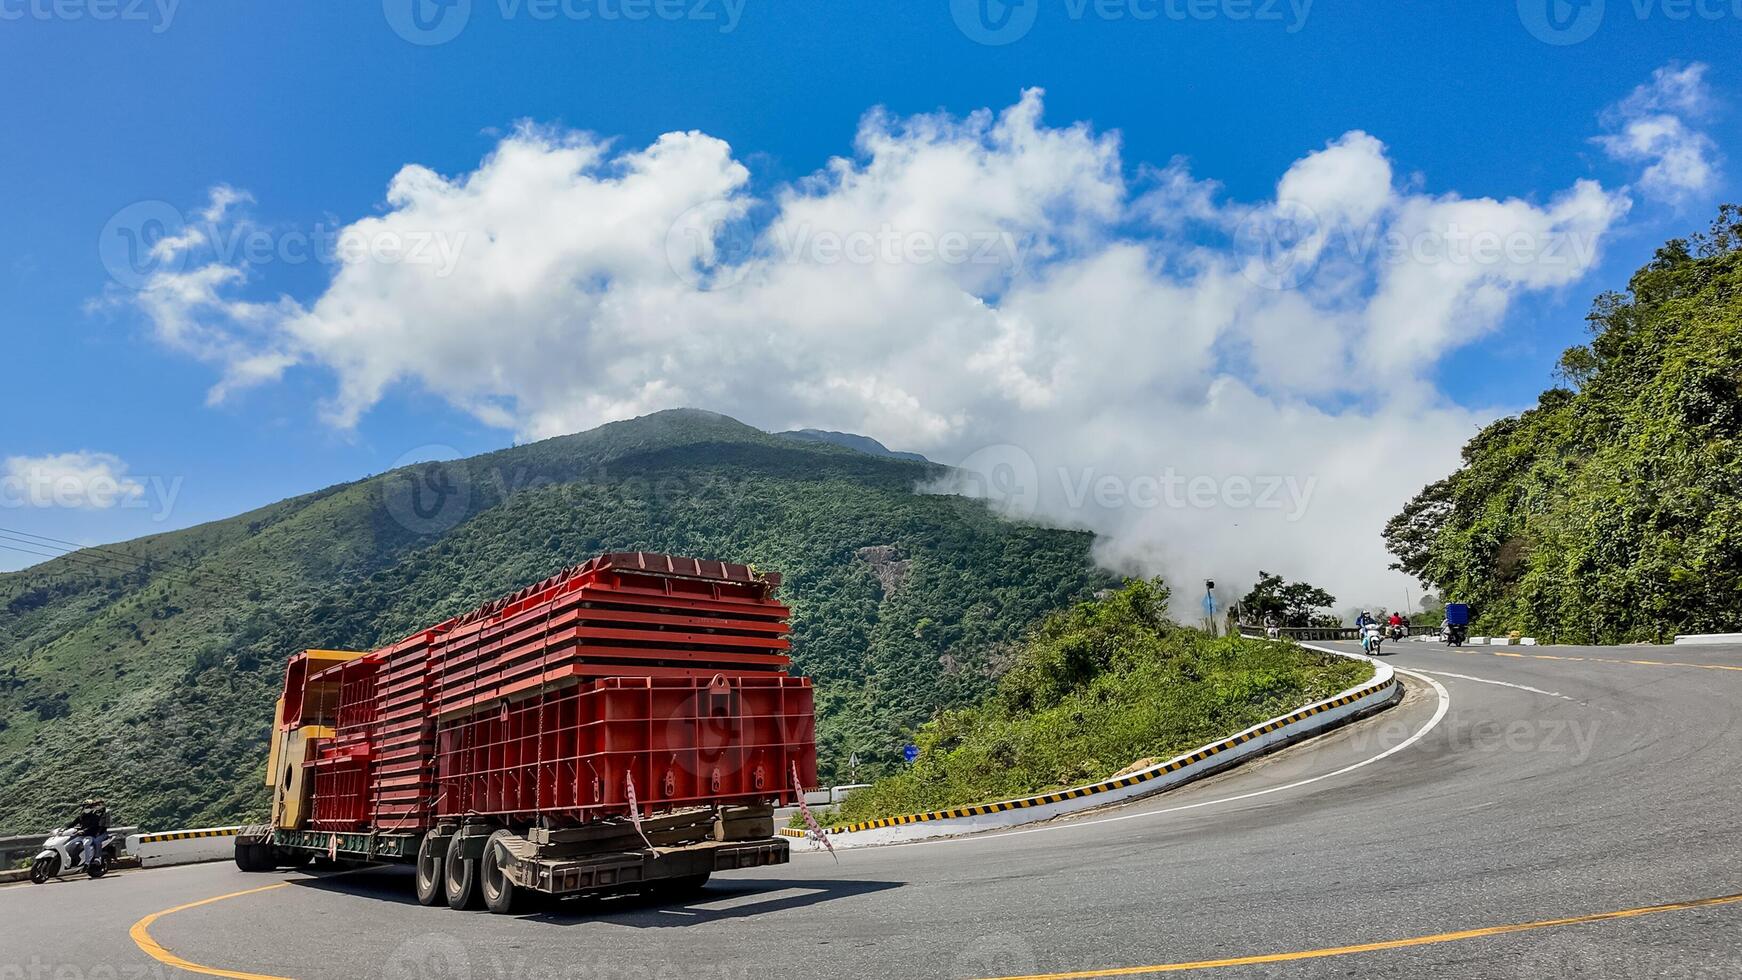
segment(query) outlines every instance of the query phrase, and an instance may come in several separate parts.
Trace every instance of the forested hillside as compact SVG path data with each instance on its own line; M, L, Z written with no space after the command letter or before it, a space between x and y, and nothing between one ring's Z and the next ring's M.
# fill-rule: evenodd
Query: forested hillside
M1109 584L1090 562L1088 535L1009 523L969 499L915 494L915 485L938 474L936 466L771 436L722 416L678 410L451 463L416 466L285 501L224 521L76 554L0 577L0 833L38 829L61 818L84 794L101 793L113 801L118 822L161 826L237 819L264 808L262 773L272 703L286 655L306 647L367 649L474 606L601 551L647 550L730 559L785 573L782 596L794 608L797 668L818 680L822 766L832 778L854 751L873 773L895 762L906 732L942 708L980 700L1030 623Z
M1631 280L1627 292L1600 296L1589 317L1591 341L1567 351L1560 362L1565 385L1545 392L1534 409L1490 425L1466 445L1460 470L1423 490L1384 532L1400 568L1435 586L1446 600L1472 603L1479 633L1516 629L1561 642L1662 640L1683 632L1742 630L1742 208L1726 206L1709 232L1666 244Z

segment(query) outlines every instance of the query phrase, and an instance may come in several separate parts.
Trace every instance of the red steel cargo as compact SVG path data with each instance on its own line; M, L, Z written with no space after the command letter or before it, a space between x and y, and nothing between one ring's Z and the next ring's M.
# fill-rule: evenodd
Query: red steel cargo
M487 816L504 823L576 826L605 818L697 807L796 803L793 771L804 786L816 785L813 696L809 679L789 676L788 608L772 596L780 577L734 564L646 553L605 554L551 578L371 653L304 675L296 660L288 672L282 728L311 735L304 768L310 795L307 826L326 832L418 833L444 821Z

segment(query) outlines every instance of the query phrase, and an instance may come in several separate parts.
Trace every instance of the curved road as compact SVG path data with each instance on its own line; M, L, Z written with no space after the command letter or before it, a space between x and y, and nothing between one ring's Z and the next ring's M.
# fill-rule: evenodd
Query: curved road
M1472 648L1462 652L1405 642L1388 659L1414 673L1403 705L1231 773L1148 801L1006 834L822 855L799 854L789 866L717 878L696 901L673 907L617 899L516 918L416 907L404 871L374 870L322 879L295 873L244 876L227 864L116 874L110 879L0 888L0 976L47 980L184 975L146 956L128 933L142 916L242 890L277 886L160 916L148 932L172 956L247 977L503 980L523 978L987 977L1206 971L1222 978L1742 977L1742 727L1742 647Z

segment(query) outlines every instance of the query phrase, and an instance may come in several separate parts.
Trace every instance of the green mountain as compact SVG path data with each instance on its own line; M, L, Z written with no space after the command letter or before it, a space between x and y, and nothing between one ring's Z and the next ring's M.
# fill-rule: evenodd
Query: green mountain
M940 467L770 435L720 415L682 409L458 461L418 465L286 500L227 520L74 554L0 577L0 832L28 832L65 819L79 798L106 795L119 822L161 827L230 821L265 811L262 772L272 706L286 655L305 648L368 649L470 608L599 552L642 549L730 559L785 573L781 596L793 606L796 668L819 682L820 748L825 778L843 779L849 754L860 756L862 778L894 767L907 732L942 709L975 703L989 691L1029 624L1110 584L1090 563L1088 535L1004 521L969 499L915 493Z
M889 457L917 462L930 462L921 454L892 450L873 438L857 434L808 428L777 433L778 437L801 441L827 443L864 452L873 455Z
M1709 233L1670 242L1631 278L1627 292L1602 295L1588 318L1592 340L1563 354L1560 371L1567 385L1546 391L1532 410L1491 424L1466 445L1460 470L1423 490L1386 528L1385 537L1400 567L1436 587L1445 600L1472 603L1478 632L1524 631L1557 642L1663 641L1678 633L1742 630L1742 207L1726 206Z

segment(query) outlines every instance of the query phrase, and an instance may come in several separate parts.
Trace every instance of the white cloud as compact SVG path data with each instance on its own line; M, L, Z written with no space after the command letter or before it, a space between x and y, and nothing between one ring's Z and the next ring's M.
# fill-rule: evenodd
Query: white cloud
M447 177L411 164L390 183L385 210L345 229L368 242L429 237L463 245L452 264L388 261L363 251L342 257L327 288L310 302L246 300L247 270L214 261L156 275L138 297L164 341L220 366L219 399L305 364L337 378L326 418L348 427L397 386L417 386L522 437L546 436L680 404L711 408L766 427L814 426L863 432L946 461L993 459L1028 483L1019 498L1050 519L1101 531L1103 556L1123 569L1241 583L1262 567L1323 583L1348 603L1400 598L1404 582L1389 571L1378 530L1407 497L1456 466L1458 446L1488 415L1454 407L1425 380L1443 355L1496 327L1516 296L1573 283L1595 264L1604 234L1627 210L1626 198L1581 181L1540 204L1401 189L1382 141L1354 131L1305 156L1279 177L1273 199L1239 203L1177 159L1159 171L1124 161L1117 134L1045 124L1038 90L1001 112L899 118L873 111L862 123L854 153L765 196L750 193L750 174L724 142L697 132L668 134L643 150L619 151L595 137L522 127L471 173Z
M1596 140L1616 160L1644 165L1639 181L1640 189L1653 197L1674 202L1711 190L1717 183L1720 171L1719 152L1712 138L1692 124L1709 117L1716 104L1704 77L1709 66L1696 62L1685 67L1667 66L1655 71L1651 80L1603 113L1603 122L1610 131Z
M142 483L127 476L128 466L119 457L105 453L80 451L36 457L9 456L0 467L0 507L107 509L138 500L146 490Z

